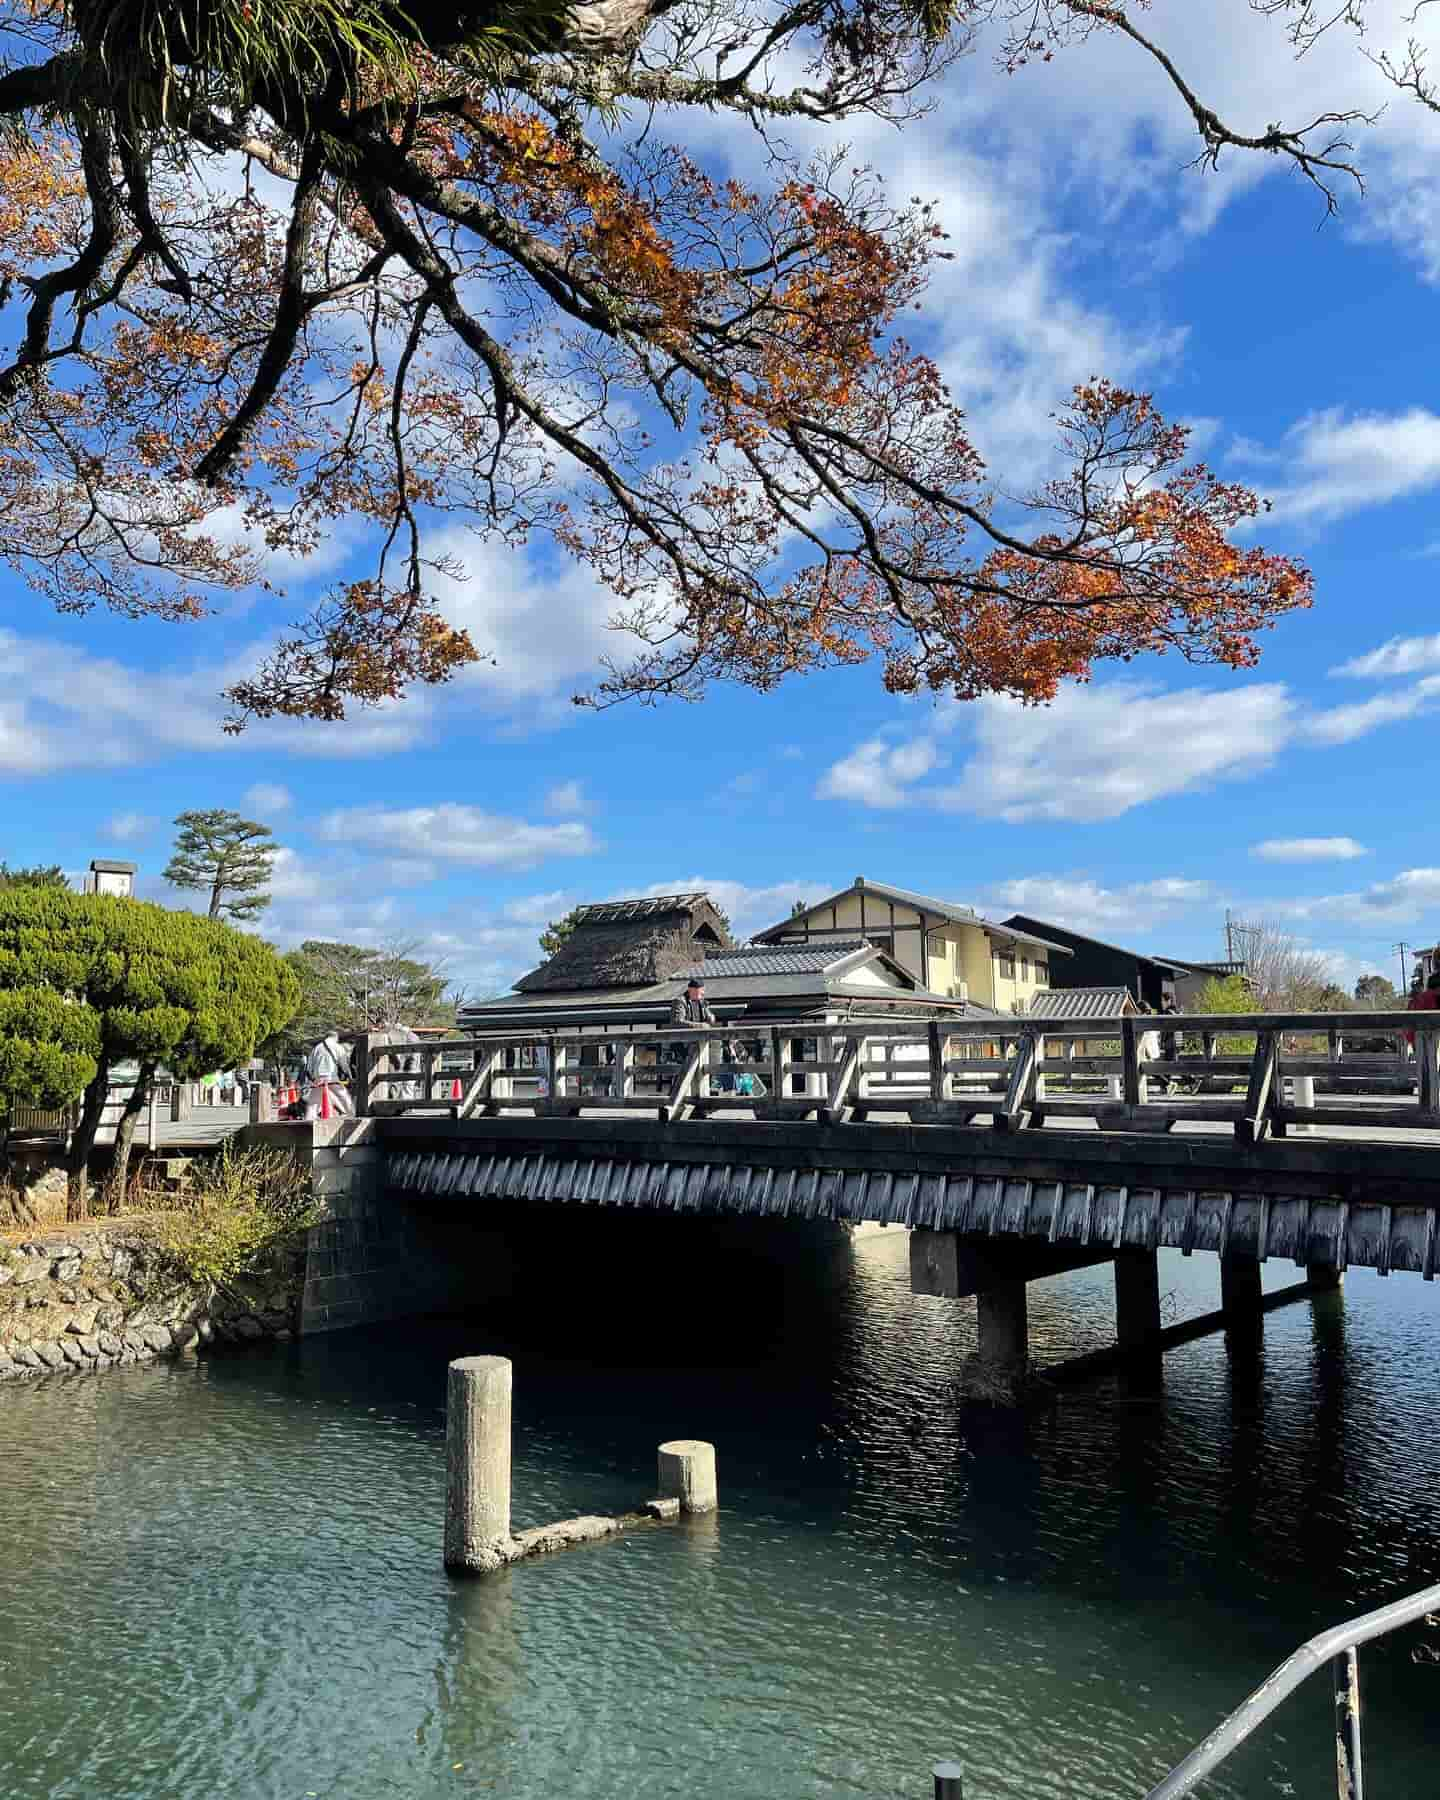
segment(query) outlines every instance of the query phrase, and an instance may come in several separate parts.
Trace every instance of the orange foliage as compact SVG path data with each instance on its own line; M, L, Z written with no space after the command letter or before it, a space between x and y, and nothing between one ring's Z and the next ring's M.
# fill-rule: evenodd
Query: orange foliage
M674 144L587 138L584 104L519 80L503 104L462 70L426 55L413 93L354 92L314 126L232 125L195 105L184 130L134 156L84 114L0 152L0 555L58 605L197 618L209 589L254 580L255 561L233 541L236 510L267 544L304 557L345 520L369 537L375 561L281 638L264 666L232 692L238 717L279 713L330 719L448 677L480 653L434 600L433 529L452 514L518 545L545 532L609 584L634 655L599 684L597 699L701 692L715 678L767 688L793 673L878 658L890 689L1047 698L1103 661L1169 650L1243 669L1256 661L1259 634L1312 598L1306 569L1241 537L1260 501L1187 460L1186 437L1141 396L1098 379L1079 388L1058 421L1060 472L1037 494L1002 503L933 362L893 335L898 317L919 303L944 238L928 206L891 207L873 178L832 159L784 169L772 192L712 179ZM890 14L871 9L866 39L887 82L903 62ZM828 26L819 53L835 94L862 80ZM23 9L0 0L0 38ZM60 50L64 15L47 6Z

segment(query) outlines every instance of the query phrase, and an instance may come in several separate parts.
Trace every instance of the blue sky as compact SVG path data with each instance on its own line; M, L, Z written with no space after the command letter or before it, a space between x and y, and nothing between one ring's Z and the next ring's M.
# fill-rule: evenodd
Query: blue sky
M1023 910L1175 955L1220 955L1225 907L1272 918L1333 959L1338 977L1398 969L1393 944L1440 939L1440 854L1429 838L1431 747L1440 713L1440 627L1432 600L1440 562L1440 396L1433 358L1440 266L1439 121L1404 103L1338 34L1296 67L1282 38L1242 6L1187 11L1164 0L1147 17L1200 87L1240 129L1339 103L1389 108L1356 142L1370 190L1325 224L1316 194L1272 160L1227 159L1218 174L1186 169L1196 146L1161 79L1121 45L1091 43L1011 79L994 71L986 45L950 73L937 112L900 132L865 123L844 133L902 194L936 198L952 241L916 340L937 355L992 467L1013 488L1045 474L1054 410L1072 382L1099 373L1153 389L1163 410L1194 422L1208 459L1274 500L1266 544L1306 556L1317 573L1317 606L1268 635L1260 669L1240 675L1161 658L1105 670L1046 709L900 702L883 694L874 668L809 678L765 697L717 689L703 704L577 712L568 702L610 649L605 599L582 569L457 537L471 576L446 602L497 660L443 689L338 727L265 727L225 739L218 694L284 615L285 601L255 598L197 626L54 617L12 574L0 574L0 760L7 860L83 868L93 854L132 856L156 898L177 811L231 805L271 823L284 847L267 934L420 942L472 993L497 992L533 961L536 929L575 901L707 885L747 934L859 873L1003 912ZM711 163L754 176L757 147L742 127L706 119L686 140ZM270 569L296 603L346 565L343 539L313 568Z

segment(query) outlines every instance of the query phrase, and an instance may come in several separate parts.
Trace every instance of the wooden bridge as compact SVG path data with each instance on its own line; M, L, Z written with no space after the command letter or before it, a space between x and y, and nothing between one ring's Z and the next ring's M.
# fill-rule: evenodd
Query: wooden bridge
M1283 1300L1338 1286L1347 1265L1435 1276L1440 1205L1440 1013L1387 1014L1329 1014L1124 1018L1067 1023L977 1020L925 1024L866 1021L512 1035L398 1048L357 1045L355 1094L385 1152L389 1190L433 1208L506 1200L909 1226L915 1291L979 1299L981 1359L994 1373L1024 1366L1026 1281L1107 1260L1116 1264L1117 1342L1125 1351L1163 1346L1156 1252L1212 1252L1220 1261L1222 1308L1203 1324L1229 1323ZM1260 1266L1274 1256L1295 1263L1305 1279L1262 1298ZM1166 1057L1159 1033L1178 1039Z

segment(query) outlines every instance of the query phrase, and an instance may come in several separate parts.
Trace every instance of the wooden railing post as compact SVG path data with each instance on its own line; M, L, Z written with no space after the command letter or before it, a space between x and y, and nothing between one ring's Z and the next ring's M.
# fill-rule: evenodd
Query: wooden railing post
M830 1040L832 1047L838 1041L844 1048L839 1067L834 1073L829 1088L826 1114L830 1123L844 1123L855 1109L847 1097L849 1090L857 1079L864 1041L861 1037L850 1039Z
M1138 1020L1131 1015L1121 1019L1122 1049L1122 1096L1126 1107L1137 1107L1141 1101L1141 1091L1138 1052Z
M707 1041L702 1039L692 1043L685 1063L671 1087L667 1102L662 1108L662 1118L684 1119L692 1109L703 1070L702 1061Z
M372 1068L370 1036L369 1032L362 1032L356 1038L351 1053L351 1091L355 1117L370 1117Z
M784 1089L785 1065L781 1036L778 1028L772 1028L770 1033L771 1051L771 1077L770 1084L772 1098L777 1101L786 1098Z
M1037 1073L1038 1035L1028 1031L1019 1037L1014 1061L1002 1109L995 1113L993 1122L996 1130L1010 1132L1023 1130L1029 1122Z
M570 1070L569 1043L558 1038L553 1041L551 1052L551 1097L556 1101L570 1098L568 1085Z
M1440 1097L1440 1086L1437 1082L1437 1067L1436 1062L1437 1036L1434 1031L1421 1028L1416 1030L1415 1048L1419 1067L1418 1092L1418 1105L1421 1110L1434 1110Z
M468 1119L475 1111L487 1108L492 1098L497 1069L503 1064L503 1050L497 1047L481 1048L476 1054L470 1083L459 1104L458 1117Z
M617 1054L615 1067L616 1073L616 1097L623 1103L628 1103L634 1096L634 1068L635 1046L632 1040L622 1045Z
M1251 1066L1244 1113L1236 1122L1235 1135L1238 1142L1252 1144L1262 1141L1273 1121L1278 1045L1278 1037L1274 1031L1260 1030L1256 1034L1256 1044Z
M929 1095L932 1103L938 1105L945 1101L947 1089L945 1062L945 1045L941 1035L941 1027L938 1019L932 1019L927 1026L929 1073Z

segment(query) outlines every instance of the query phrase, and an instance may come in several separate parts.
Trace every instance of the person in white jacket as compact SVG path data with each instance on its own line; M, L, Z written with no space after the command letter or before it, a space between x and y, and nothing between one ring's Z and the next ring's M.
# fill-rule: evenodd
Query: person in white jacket
M320 1117L322 1086L329 1088L331 1112L352 1113L353 1105L348 1089L343 1085L350 1075L351 1063L350 1052L333 1029L310 1050L306 1060L308 1087L306 1099L306 1118L313 1119Z

